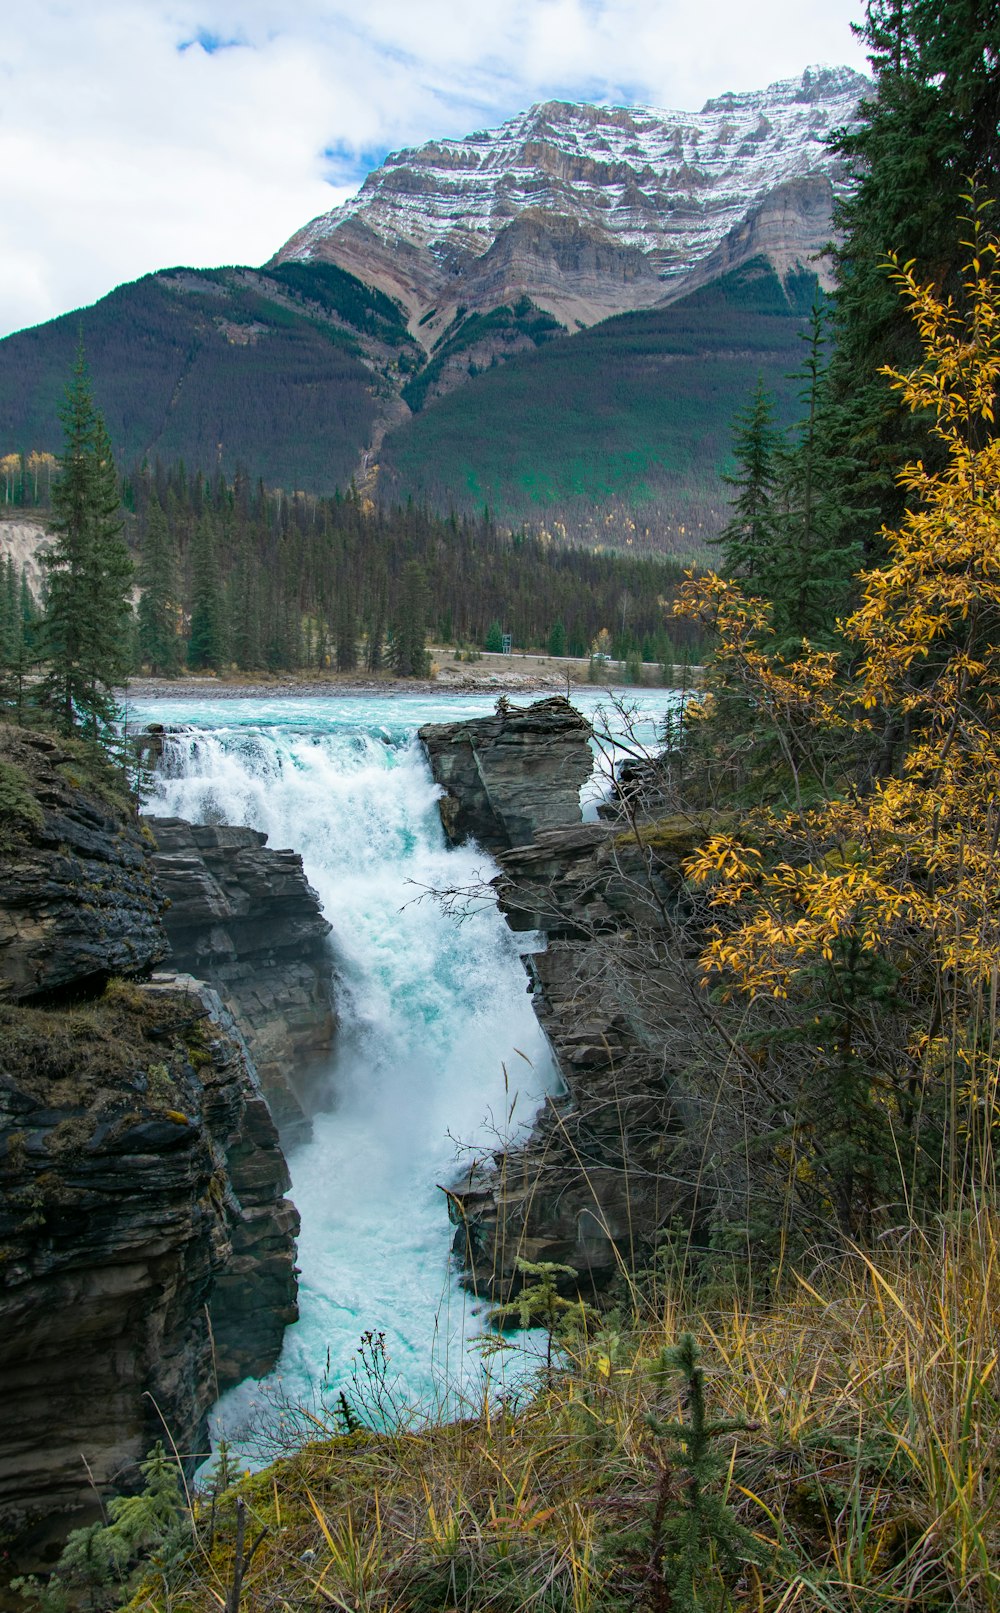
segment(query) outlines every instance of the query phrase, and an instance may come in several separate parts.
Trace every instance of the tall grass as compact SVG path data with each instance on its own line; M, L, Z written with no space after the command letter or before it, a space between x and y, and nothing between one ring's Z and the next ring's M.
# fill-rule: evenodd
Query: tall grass
M658 1606L648 1565L658 1496L679 1505L683 1488L660 1452L650 1420L685 1414L679 1390L667 1389L650 1363L688 1327L700 1338L712 1417L743 1422L747 1430L725 1436L725 1500L762 1547L761 1560L725 1577L717 1564L699 1590L699 1607L861 1613L882 1609L1000 1609L1000 1216L982 1203L931 1228L904 1228L873 1252L853 1248L808 1274L787 1272L779 1292L760 1301L745 1291L707 1309L675 1284L656 1305L567 1348L561 1370L517 1413L487 1393L462 1420L385 1434L363 1431L305 1446L240 1484L252 1530L268 1532L244 1579L243 1608L442 1609L566 1609L576 1613ZM224 1602L233 1571L235 1490L215 1500L212 1548L203 1545L169 1586L148 1580L131 1607L160 1612L217 1608Z

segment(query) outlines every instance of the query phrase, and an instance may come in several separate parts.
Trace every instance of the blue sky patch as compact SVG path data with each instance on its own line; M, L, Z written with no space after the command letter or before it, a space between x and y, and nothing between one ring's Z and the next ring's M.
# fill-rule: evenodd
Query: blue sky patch
M180 54L197 45L208 55L212 55L226 49L246 46L246 40L239 38L227 38L205 29L198 29L192 37L179 43L176 48Z

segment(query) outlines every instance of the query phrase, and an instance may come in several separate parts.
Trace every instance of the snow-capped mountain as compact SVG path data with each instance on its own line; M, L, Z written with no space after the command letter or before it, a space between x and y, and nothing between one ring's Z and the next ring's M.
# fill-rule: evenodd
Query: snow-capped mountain
M813 68L761 91L720 96L695 113L550 102L535 106L496 129L393 154L367 178L354 199L311 222L283 247L274 261L327 259L403 301L412 328L429 347L459 308L484 310L525 294L571 329L620 312L665 302L762 251L782 270L815 257L829 237L832 199L844 176L825 142L832 129L850 122L869 81L849 68Z

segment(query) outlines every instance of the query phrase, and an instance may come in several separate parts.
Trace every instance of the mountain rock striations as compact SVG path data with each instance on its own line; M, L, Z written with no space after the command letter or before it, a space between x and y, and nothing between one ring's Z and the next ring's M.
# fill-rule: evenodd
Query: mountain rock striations
M832 200L845 175L825 142L833 129L849 122L869 81L849 68L814 68L759 92L722 95L694 113L555 102L541 103L497 128L392 154L366 179L357 196L298 231L276 256L275 262L328 260L403 302L414 333L429 349L465 312L496 308L526 295L570 329L675 298L692 287L713 260L735 266L763 249L773 253L781 271L813 260L830 237ZM765 213L767 229L753 226Z

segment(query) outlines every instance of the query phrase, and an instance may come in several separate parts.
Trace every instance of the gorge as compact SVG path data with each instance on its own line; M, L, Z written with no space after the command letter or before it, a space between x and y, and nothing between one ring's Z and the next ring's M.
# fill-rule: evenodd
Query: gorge
M561 1090L546 1032L566 1071L593 1075L593 1047L584 1024L573 1051L543 1010L540 1024L526 986L520 950L538 943L520 913L508 927L494 905L492 855L529 857L554 837L606 840L608 827L578 822L592 763L587 723L561 699L523 711L491 708L484 697L155 702L132 715L159 726L145 833L158 841L151 868L170 901L164 927L174 951L169 966L197 971L211 983L198 986L188 975L155 975L152 983L119 986L112 1006L96 1013L140 1017L143 1036L174 1036L181 1001L188 1062L146 1082L170 1081L163 1117L137 1120L148 1153L186 1163L170 1225L181 1222L184 1201L203 1205L178 1266L148 1268L166 1311L188 1342L154 1330L145 1354L134 1346L137 1310L149 1301L117 1246L112 1287L80 1268L81 1249L96 1244L93 1220L75 1241L73 1277L60 1279L51 1157L84 1137L79 1105L54 1113L66 1084L51 1093L46 1115L41 1096L5 1071L9 1126L7 1164L26 1158L22 1236L34 1252L4 1275L33 1298L29 1313L10 1309L8 1335L29 1362L28 1377L49 1395L67 1351L80 1345L71 1328L54 1352L37 1331L72 1294L107 1294L104 1324L126 1344L107 1355L107 1370L120 1379L123 1359L154 1385L161 1416L186 1451L206 1449L200 1429L217 1387L233 1386L214 1417L215 1430L258 1457L295 1439L312 1417L331 1422L337 1393L352 1385L360 1343L377 1339L396 1405L457 1412L485 1369L475 1345L487 1300L509 1287L512 1255L494 1271L496 1230L518 1228L520 1248L575 1260L597 1282L607 1282L610 1196L604 1214L552 1175L526 1222L517 1194L497 1193L496 1167L538 1160L522 1153L546 1094ZM31 1512L19 1477L28 1441L38 1447L39 1489L52 1491L52 1431L21 1421L5 1471L11 1486L8 1519ZM280 1122L301 1218L299 1323L280 1336L295 1314L289 1241L298 1215L279 1195L288 1183L252 1063L256 1054L269 1104ZM65 1407L62 1502L79 1508L81 1468L77 1448L94 1437L86 1416ZM156 1431L146 1417L94 1468L98 1485L115 1483ZM159 1178L133 1159L136 1131L108 1129L120 1171L138 1169L137 1190L149 1196ZM198 1187L185 1149L205 1109L203 1134L215 1174ZM468 761L493 791L490 810L503 833L491 837L469 789ZM126 971L162 961L165 946L151 915L143 959L127 959ZM42 1180L42 1239L32 1231L30 1184ZM670 695L643 695L648 731ZM442 747L452 751L451 796L441 797ZM532 960L536 1009L549 954ZM215 1229L203 1254L194 1238L200 1218ZM23 1397L27 1379L8 1362L5 1376ZM463 892L460 913L432 893ZM96 1089L83 1096L100 1111L111 1098ZM471 1227L477 1251L459 1280ZM164 1200L151 1199L148 1219L167 1216ZM211 1331L197 1320L210 1295ZM531 1149L546 1149L546 1118ZM40 1283L39 1261L57 1270Z

